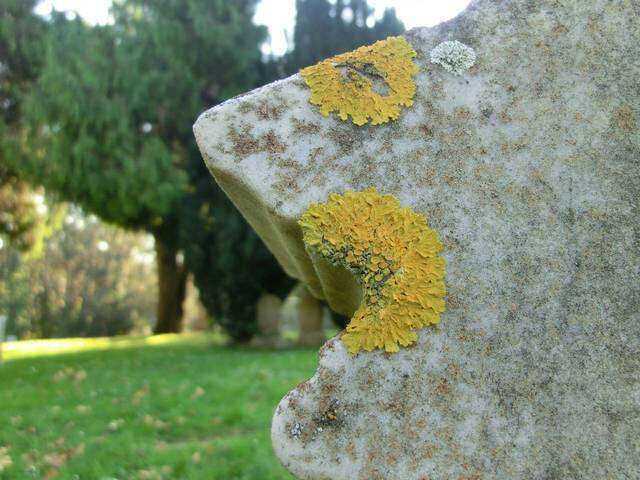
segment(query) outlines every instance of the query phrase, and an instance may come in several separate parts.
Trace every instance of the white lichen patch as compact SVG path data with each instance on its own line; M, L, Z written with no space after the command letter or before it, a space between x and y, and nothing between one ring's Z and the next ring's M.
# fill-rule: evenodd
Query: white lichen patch
M431 50L430 54L431 62L440 65L448 71L456 75L460 75L475 64L476 58L475 51L470 47L458 41L446 41L441 43Z
M291 436L295 438L299 438L302 433L303 428L301 424L297 422L296 422L290 431Z

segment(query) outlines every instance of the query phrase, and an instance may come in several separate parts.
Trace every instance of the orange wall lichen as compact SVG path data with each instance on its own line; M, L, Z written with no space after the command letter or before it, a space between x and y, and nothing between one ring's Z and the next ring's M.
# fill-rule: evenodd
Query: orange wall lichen
M326 203L311 205L300 220L305 245L311 255L319 255L335 265L345 267L355 275L363 289L363 300L342 336L342 340L352 354L365 350L383 349L389 352L397 352L400 347L415 343L417 336L415 330L439 322L440 315L445 309L445 260L438 254L443 248L436 232L428 227L425 217L408 208L402 208L396 198L390 195L380 195L374 187L360 192L349 192L331 195Z
M416 88L414 78L418 70L412 59L417 55L410 44L402 37L390 37L372 45L361 47L353 51L336 56L301 70L301 74L312 91L310 103L320 106L321 115L327 116L331 112L336 112L342 120L347 120L350 115L354 124L361 126L370 120L373 126L399 118L402 106L412 106ZM379 77L384 80L387 91L383 94L375 91L373 81L368 77Z

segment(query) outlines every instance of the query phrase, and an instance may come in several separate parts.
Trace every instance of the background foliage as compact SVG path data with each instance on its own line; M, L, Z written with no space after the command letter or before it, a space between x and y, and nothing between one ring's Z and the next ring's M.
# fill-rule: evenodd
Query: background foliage
M210 318L238 342L250 339L255 330L255 303L265 291L284 297L293 286L270 253L211 178L196 147L190 127L198 114L212 105L322 59L404 30L391 9L376 23L366 0L299 0L292 49L282 58L264 58L259 51L267 30L252 23L257 0L123 0L113 4L114 25L92 26L58 13L46 21L33 13L36 0L0 0L0 134L0 234L12 247L2 252L2 273L4 289L0 290L0 307L11 313L10 333L33 336L118 334L132 329L143 317L154 320L156 332L176 332L182 330L187 277L191 273ZM109 224L154 236L156 270L137 273L158 276L158 289L135 290L136 281L148 285L150 280L126 276L126 240L120 245L102 224L79 232L66 225L57 233L51 213L39 215L36 199L44 190L50 202L68 202ZM115 248L102 256L89 246L100 236L109 237ZM63 287L66 278L82 279L86 288ZM33 278L24 294L18 294L20 279ZM156 313L150 312L148 297L156 292ZM46 258L35 259L38 244ZM116 251L124 255L106 262ZM105 262L98 268L94 256Z
M37 216L32 189L19 178L15 169L9 165L21 159L22 109L21 100L30 84L35 79L42 60L42 54L38 43L46 28L45 22L31 13L37 2L30 0L1 0L0 5L0 235L9 240L16 247L22 250L41 247L44 232Z
M37 256L26 256L19 251L7 248L0 250L0 308L9 318L8 331L23 338L41 338L83 336L108 336L127 333L133 330L143 331L155 306L154 269L152 258L152 247L145 237L107 226L94 217L86 217L75 209L65 215L63 226L50 237L42 254Z

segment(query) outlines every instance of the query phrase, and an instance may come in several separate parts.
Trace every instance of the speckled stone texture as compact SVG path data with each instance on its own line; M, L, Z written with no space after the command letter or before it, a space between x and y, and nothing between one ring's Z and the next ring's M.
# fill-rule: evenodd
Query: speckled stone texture
M544 1L540 0L477 1L455 20L430 29L415 29L405 35L418 53L416 105L403 111L399 120L385 125L358 127L332 116L325 118L308 101L310 92L297 75L227 102L203 114L195 125L196 137L210 171L288 271L339 312L351 313L360 299L357 286L348 274L309 260L296 221L312 201L325 201L329 193L375 186L426 216L444 241L447 264L447 308L439 328L421 330L418 345L395 354L376 352L349 356L338 337L321 348L318 373L284 397L274 416L272 434L275 452L286 467L301 479L370 480L639 479L640 471L640 3L635 0ZM429 62L429 51L444 40L458 40L474 48L477 64L458 77Z

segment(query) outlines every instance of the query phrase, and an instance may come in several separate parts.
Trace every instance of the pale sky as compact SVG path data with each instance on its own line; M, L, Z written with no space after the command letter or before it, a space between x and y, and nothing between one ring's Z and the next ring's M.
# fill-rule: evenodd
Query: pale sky
M431 26L454 17L467 6L470 0L369 0L369 5L374 8L376 16L380 17L386 7L395 7L397 15L407 29L419 26ZM256 23L268 25L271 40L262 48L265 53L283 54L287 47L287 35L291 36L295 14L295 0L262 0L258 6L255 18ZM54 6L56 10L69 11L75 11L89 23L98 24L104 24L109 22L109 8L112 0L45 0L38 6L37 11L44 15L48 14Z

